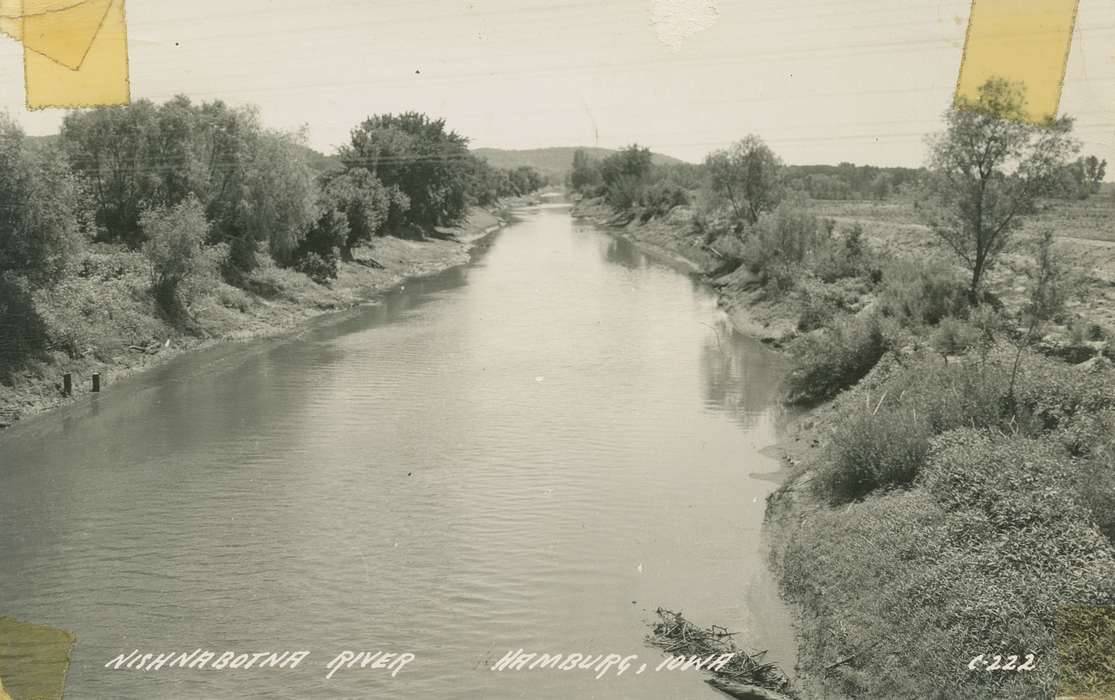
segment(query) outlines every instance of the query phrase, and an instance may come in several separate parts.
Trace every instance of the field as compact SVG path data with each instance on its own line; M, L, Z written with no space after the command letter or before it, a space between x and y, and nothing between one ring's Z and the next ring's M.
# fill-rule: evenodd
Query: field
M1017 246L1013 254L1006 255L1000 266L990 277L991 289L1007 303L1017 299L1021 291L1028 254L1026 243L1044 228L1052 228L1058 238L1060 251L1082 278L1078 297L1069 302L1070 311L1115 330L1115 185L1107 184L1102 194L1083 201L1052 201L1045 203L1040 214L1027 221L1016 237ZM911 201L895 199L881 202L868 200L815 200L810 203L815 214L831 218L844 225L860 224L868 238L872 240L883 254L899 257L921 254L933 254L941 248L932 233L920 223Z

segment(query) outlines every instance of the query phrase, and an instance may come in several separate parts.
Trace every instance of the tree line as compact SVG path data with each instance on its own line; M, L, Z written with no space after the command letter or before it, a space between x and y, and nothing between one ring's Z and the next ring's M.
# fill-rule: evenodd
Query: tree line
M1077 157L1081 146L1071 135L1074 121L1068 117L1037 124L1027 121L1023 86L993 79L984 86L977 100L959 103L945 113L946 131L932 138L926 168L882 168L845 163L835 166L789 166L759 137L751 134L726 148L710 153L702 164L654 165L648 149L635 144L597 161L580 150L574 154L568 185L582 196L602 198L620 217L646 219L664 216L677 206L692 205L691 227L709 243L730 233L727 256L762 267L759 262L803 258L811 242L825 237L817 232L833 225L802 213L806 199L883 199L898 194L913 202L918 216L970 272L970 298L978 301L986 274L1009 246L1026 217L1039 211L1042 199L1085 199L1100 192L1108 164L1095 156Z
M175 309L181 282L202 268L221 273L230 283L239 284L268 256L278 265L300 269L321 283L336 276L338 262L353 259L355 249L385 235L421 238L461 223L472 205L493 206L499 198L527 194L545 184L534 168L497 169L469 152L467 138L447 128L444 120L417 113L374 115L355 126L332 167L320 168L323 158L305 145L305 134L281 132L264 127L255 108L231 106L220 101L197 104L181 96L160 105L143 99L127 106L69 112L57 137L30 139L8 116L0 116L0 273L40 287L61 277L90 241L121 245L144 252L152 264L152 291L169 312Z

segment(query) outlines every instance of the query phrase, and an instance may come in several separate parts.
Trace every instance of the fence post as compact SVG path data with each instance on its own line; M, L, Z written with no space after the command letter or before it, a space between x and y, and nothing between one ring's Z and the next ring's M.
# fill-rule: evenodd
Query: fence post
M96 393L100 392L101 382L101 377L100 373L92 373L92 392Z
M63 377L63 394L68 397L72 395L72 374L67 372Z

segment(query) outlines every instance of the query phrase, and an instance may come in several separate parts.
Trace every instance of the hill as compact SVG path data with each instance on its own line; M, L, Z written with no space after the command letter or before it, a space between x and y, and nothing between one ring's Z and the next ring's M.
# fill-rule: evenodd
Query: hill
M561 179L570 171L574 152L578 150L585 150L592 158L601 159L618 151L612 149L593 147L552 147L547 148L520 150L510 150L490 148L482 148L472 149L472 153L485 159L490 165L500 168L514 168L525 165L533 167L545 176ZM657 164L679 163L684 161L665 155L654 153L653 162Z

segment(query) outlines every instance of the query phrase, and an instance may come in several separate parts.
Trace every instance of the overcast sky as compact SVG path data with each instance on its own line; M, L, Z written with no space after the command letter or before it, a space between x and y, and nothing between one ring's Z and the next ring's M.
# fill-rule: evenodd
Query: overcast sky
M750 132L758 133L790 163L857 163L921 165L924 155L923 134L937 129L956 82L970 0L671 0L706 8L685 15L691 35L671 30L661 1L620 0L127 0L132 97L163 100L177 94L259 105L266 124L286 129L308 124L311 145L328 152L344 141L353 125L371 113L417 110L441 116L475 146L522 148L563 145L620 146L634 141L693 162ZM1063 113L1075 114L1085 149L1115 162L1115 1L1082 0L1061 104ZM29 113L23 108L22 50L14 41L0 40L0 103L34 135L56 131L62 115L56 111Z

